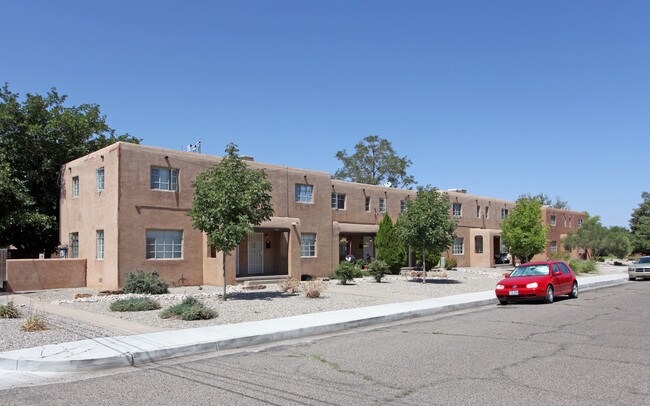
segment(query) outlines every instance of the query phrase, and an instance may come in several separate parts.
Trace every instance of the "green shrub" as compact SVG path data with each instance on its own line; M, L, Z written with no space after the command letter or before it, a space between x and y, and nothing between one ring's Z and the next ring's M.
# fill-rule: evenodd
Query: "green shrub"
M160 309L160 304L156 301L150 298L130 298L128 299L122 299L111 303L110 308L111 311L122 312L147 311Z
M426 270L428 271L432 269L437 266L440 261L441 255L432 253L427 251L425 259L426 261ZM415 256L416 266L422 267L422 256L421 251L415 249L414 254Z
M166 282L159 279L158 271L154 270L150 273L146 273L141 270L137 270L135 273L129 272L126 275L124 289L124 293L149 294L153 295L169 293L168 286Z
M15 306L13 301L8 301L7 305L0 304L0 317L3 318L7 319L12 318L19 318L20 314L19 310Z
M570 251L558 251L554 253L550 253L549 258L553 260L556 260L567 261L571 258L570 253Z
M218 314L215 310L207 308L204 304L195 298L191 297L188 297L179 304L169 307L161 312L160 317L164 319L173 318L179 318L186 321L211 319L218 316Z
M390 273L390 268L388 264L384 261L380 260L376 260L367 265L370 273L378 283L379 283L385 274Z
M353 264L343 261L345 262L341 262L335 271L335 278L340 280L341 284L346 285L348 281L352 281L357 273L360 274L360 270Z
M456 258L452 257L450 258L446 258L445 268L446 270L450 270L456 268L458 264L458 262Z
M353 272L353 278L361 278L364 276L364 272L360 267L356 266L355 265Z
M595 261L591 260L585 260L572 258L568 262L569 265L573 270L576 274L591 273L596 273L596 265Z

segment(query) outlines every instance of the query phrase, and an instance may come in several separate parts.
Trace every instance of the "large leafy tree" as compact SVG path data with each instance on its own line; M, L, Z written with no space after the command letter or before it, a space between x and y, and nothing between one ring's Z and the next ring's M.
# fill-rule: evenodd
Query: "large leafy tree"
M0 210L0 246L13 245L17 247L17 257L34 257L43 251L47 255L54 251L59 242L58 220L59 212L60 172L63 164L118 141L137 142L141 141L127 134L118 136L106 123L106 119L97 104L84 104L77 106L65 106L66 96L58 93L54 88L44 96L28 93L22 100L19 94L10 91L6 83L0 90Z
M618 258L625 258L631 252L632 248L629 231L623 227L615 226L611 226L607 231L604 243L604 249L608 255L612 255Z
M601 222L599 216L591 216L584 220L581 227L573 234L569 234L564 241L564 245L567 250L571 250L575 247L582 247L585 251L585 256L589 259L595 256L600 256L606 253L608 230Z
M222 300L226 300L226 257L242 242L246 235L250 234L254 231L254 227L269 219L273 214L270 194L272 187L264 171L249 168L239 155L237 145L229 143L225 151L226 153L221 162L198 176L191 185L195 189L193 204L188 214L191 219L193 227L206 233L210 245L223 254L223 273L224 287Z
M402 243L411 247L422 254L423 269L427 269L426 258L427 254L439 255L450 247L456 237L456 221L449 216L451 205L448 195L440 193L436 188L419 187L415 200L407 199L407 210L401 214L398 221L397 234ZM422 277L424 284L427 278Z
M397 237L397 232L390 216L386 213L380 224L375 240L375 246L377 250L377 255L378 259L385 261L393 273L397 273L404 264L406 260L406 252L404 246Z
M522 262L527 262L535 255L544 251L546 246L546 237L548 229L542 224L541 205L540 199L524 197L520 197L517 201L515 206L510 212L508 217L502 222L501 227L502 231L501 238L504 243L508 246L511 254L520 258Z
M630 228L632 240L632 249L634 253L650 254L650 193L644 191L641 196L643 200L633 212L630 221Z
M569 210L570 206L568 205L568 201L562 200L560 196L556 196L555 202L546 194L540 193L536 195L527 194L521 195L520 198L536 199L540 202L542 206L550 206L554 208L559 209Z
M391 187L399 187L408 188L415 184L413 176L407 174L407 168L413 163L406 156L402 157L398 156L389 141L371 134L355 145L355 152L349 156L345 149L337 152L335 157L342 162L343 166L335 172L334 177L338 179L375 185L390 183Z

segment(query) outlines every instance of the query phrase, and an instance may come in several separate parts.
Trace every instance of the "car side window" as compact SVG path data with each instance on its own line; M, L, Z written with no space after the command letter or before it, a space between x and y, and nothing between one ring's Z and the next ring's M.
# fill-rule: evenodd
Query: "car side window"
M560 272L560 269L557 263L553 264L553 273L555 274L556 272Z
M561 263L559 264L563 274L570 274L570 271L567 265L563 263Z

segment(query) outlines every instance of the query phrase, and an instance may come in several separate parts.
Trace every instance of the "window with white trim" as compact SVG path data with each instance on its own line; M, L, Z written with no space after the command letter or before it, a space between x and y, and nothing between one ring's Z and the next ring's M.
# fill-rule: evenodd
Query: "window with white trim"
M96 233L96 257L99 261L104 259L104 230L97 230Z
M502 208L501 211L501 219L505 219L507 218L509 214L509 210L506 208Z
M452 253L454 254L452 255L462 255L464 252L464 239L462 238L456 238L454 241Z
M457 203L456 201L453 205L452 213L454 217L460 217L462 213L462 203Z
M366 196L365 199L365 210L366 212L370 212L371 210L371 198L368 196Z
M407 208L407 204L406 200L401 200L400 203L400 212L406 212Z
M385 213L386 211L386 202L385 198L379 198L379 212L381 213Z
M557 241L550 241L550 252L552 253L556 253L557 251Z
M150 230L152 229L146 231L146 259L182 259L183 230Z
M105 172L104 167L101 167L96 169L96 191L100 192L104 190L105 182Z
M483 252L483 237L481 236L475 236L475 253L480 254L484 253Z
M72 196L73 198L77 198L79 195L79 178L80 177L76 176L72 178Z
M486 206L485 209L485 213L484 217L485 219L489 219L489 206Z
M174 191L174 192L178 191L178 175L179 173L178 169L156 167L152 167L151 169L150 186L152 190Z
M583 219L579 219L578 222L578 227L582 227L583 223Z
M345 194L334 192L332 192L331 199L331 204L333 209L344 210L345 210L346 196Z
M300 249L301 257L316 257L316 233L302 233L300 237Z
M551 226L556 226L556 217L555 215L551 215L550 220Z
M300 203L313 203L313 185L301 184L295 184L295 202Z
M70 258L79 258L79 236L78 232L72 232L74 233L70 233L69 237L70 243Z
M479 218L481 217L481 206L479 205L477 205L476 210L476 217Z

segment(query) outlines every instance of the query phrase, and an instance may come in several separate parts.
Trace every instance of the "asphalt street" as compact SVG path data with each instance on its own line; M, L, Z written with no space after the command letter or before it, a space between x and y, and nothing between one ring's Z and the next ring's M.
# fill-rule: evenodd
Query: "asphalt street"
M0 405L124 405L177 405L236 404L267 405L312 404L316 405L425 404L569 404L573 405L650 404L650 348L647 344L650 330L650 281L637 281L615 287L583 292L578 299L560 299L552 305L537 304L493 305L466 311L349 331L345 333L231 352L224 355L198 357L139 368L122 369L61 383L0 391Z

